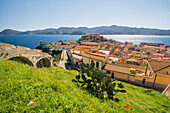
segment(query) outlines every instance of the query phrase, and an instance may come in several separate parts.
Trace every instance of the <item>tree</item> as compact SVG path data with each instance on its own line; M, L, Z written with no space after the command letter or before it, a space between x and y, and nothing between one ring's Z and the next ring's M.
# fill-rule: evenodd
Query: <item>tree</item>
M47 52L47 54L50 50L48 48L44 48L43 50L42 48L42 52Z
M86 37L87 40L90 40L90 37Z

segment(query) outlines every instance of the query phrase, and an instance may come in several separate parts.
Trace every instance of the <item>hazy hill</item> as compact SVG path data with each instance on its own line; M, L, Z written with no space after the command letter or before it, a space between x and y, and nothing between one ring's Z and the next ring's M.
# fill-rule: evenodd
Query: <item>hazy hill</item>
M0 35L13 35L28 34L32 35L37 34L64 34L75 35L79 35L87 33L99 33L104 35L115 34L122 34L139 35L170 35L170 30L153 29L147 28L128 27L124 26L119 26L113 25L111 26L103 26L90 28L84 27L77 27L79 28L71 27L61 27L57 29L53 28L51 28L40 30L29 31L23 32L10 29L6 29L1 32L0 31Z
M1 33L0 31L0 35L11 35L15 34L16 35L22 33L21 31L18 31L10 29L7 29L3 30Z

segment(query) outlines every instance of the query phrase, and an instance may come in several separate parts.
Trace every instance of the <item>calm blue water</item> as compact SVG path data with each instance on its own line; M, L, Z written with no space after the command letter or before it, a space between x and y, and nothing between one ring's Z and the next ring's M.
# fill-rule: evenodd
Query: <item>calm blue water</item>
M133 42L135 44L140 44L141 42L154 43L164 43L166 45L170 45L170 36L165 36L151 35L105 35L105 37L109 38L107 39L112 39L123 42L127 41L129 42Z
M77 40L82 37L80 36L82 35L10 35L6 36L0 36L0 42L2 42L15 45L15 46L19 45L20 46L28 47L32 49L35 48L35 47L40 45L40 41L43 41L47 43L55 42L61 40Z
M12 44L16 46L17 45L18 45L31 48L32 49L39 45L40 45L40 41L45 41L47 43L55 42L61 40L76 40L82 37L80 36L82 35L11 35L7 36L0 36L0 42ZM140 42L157 43L165 43L165 45L170 45L170 36L162 36L146 35L105 35L103 36L109 39L112 39L123 42L128 41L133 42L135 44L140 44Z

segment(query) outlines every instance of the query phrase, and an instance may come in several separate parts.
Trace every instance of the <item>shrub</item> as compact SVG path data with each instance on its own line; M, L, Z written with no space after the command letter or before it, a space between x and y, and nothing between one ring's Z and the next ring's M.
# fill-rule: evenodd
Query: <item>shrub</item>
M82 63L79 69L79 75L76 76L76 79L73 79L72 81L77 83L78 86L82 85L80 86L84 87L84 85L86 89L89 90L96 92L98 96L102 97L100 98L105 98L106 96L105 97L105 92L106 92L108 96L107 98L117 100L115 101L119 101L119 99L117 98L113 98L114 94L115 96L117 92L123 92L123 93L127 91L123 90L115 89L116 85L115 80L111 79L108 79L106 73L103 72L97 69L95 69L95 64L93 63L90 64L92 65ZM119 88L123 88L123 86L118 84Z
M42 52L47 52L47 54L50 50L48 48L44 48L43 50L42 48Z
M116 64L114 63L116 62L112 61L113 64Z
M130 72L131 74L135 74L137 73L133 70L131 70Z

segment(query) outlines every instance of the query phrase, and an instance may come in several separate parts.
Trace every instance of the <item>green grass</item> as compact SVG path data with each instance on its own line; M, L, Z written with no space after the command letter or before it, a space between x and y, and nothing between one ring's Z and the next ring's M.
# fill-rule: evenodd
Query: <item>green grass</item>
M78 73L77 71L64 70L57 67L51 68L40 68L42 69L31 67L26 65L11 61L0 59L0 112L81 112L85 113L88 112L96 112L101 113L99 112L131 113L132 110L135 113L166 113L170 112L170 101L163 95L153 90L149 93L146 89L122 82L125 88L124 89L128 92L124 93L119 93L115 96L121 100L118 102L111 100L103 100L94 96L87 91L79 87L71 81ZM129 108L129 109L122 107L128 105L133 106ZM29 106L27 105L30 101L35 103Z

